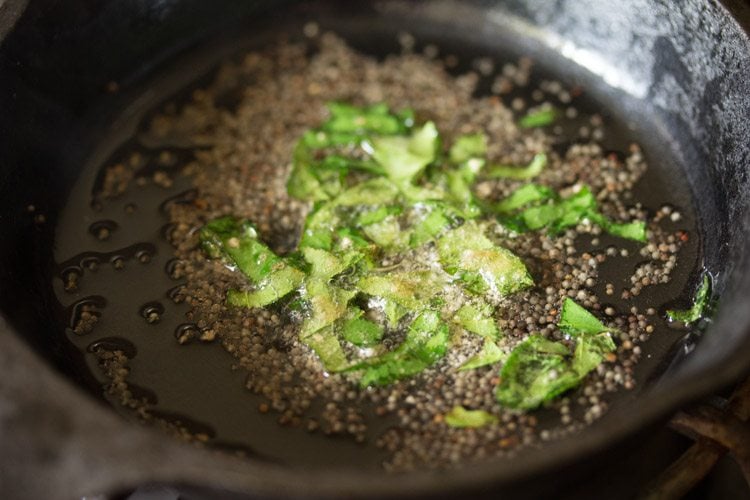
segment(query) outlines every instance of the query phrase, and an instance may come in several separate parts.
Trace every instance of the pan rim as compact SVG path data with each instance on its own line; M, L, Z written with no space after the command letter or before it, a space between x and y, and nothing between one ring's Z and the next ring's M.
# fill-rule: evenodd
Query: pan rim
M224 461L217 461L212 477L216 485L271 494L338 496L363 495L404 495L406 490L421 494L436 490L436 485L452 489L515 481L550 469L584 456L590 456L652 424L666 418L673 409L696 399L736 380L750 371L746 361L750 358L750 345L746 345L744 350L738 350L710 380L695 374L688 374L660 391L643 393L640 397L644 402L638 419L620 419L619 424L609 426L604 433L595 427L587 428L587 439L575 447L564 446L567 440L545 446L544 452L531 459L520 457L507 467L497 468L497 462L489 461L472 469L461 468L447 473L417 472L404 476L388 476L391 480L383 481L383 475L347 471L345 480L340 470L323 471L292 468L297 475L295 482L290 482L288 475L289 467L282 467L283 474L278 475L278 467L255 463L249 463L227 470L222 468ZM5 324L0 329L0 344L10 346L8 350L28 359L36 372L39 383L47 385L62 378L43 360L24 343L19 333ZM112 412L99 405L70 381L65 379L65 391L71 395L70 406L52 407L48 409L76 416L73 408L83 407L92 412L113 430L122 428L123 421ZM175 443L174 447L164 445L166 456L176 453L194 456L186 473L159 470L162 477L153 479L192 483L200 463L206 469L206 457L212 457L210 463L217 458L208 451L191 449ZM162 442L170 439L145 429L132 426L150 440ZM737 288L750 290L750 279L746 278ZM0 401L3 405L4 391L0 389ZM747 27L743 26L745 39L747 45ZM259 483L248 480L258 481L258 476L265 476ZM718 321L714 328L721 326ZM745 265L746 272L750 266Z

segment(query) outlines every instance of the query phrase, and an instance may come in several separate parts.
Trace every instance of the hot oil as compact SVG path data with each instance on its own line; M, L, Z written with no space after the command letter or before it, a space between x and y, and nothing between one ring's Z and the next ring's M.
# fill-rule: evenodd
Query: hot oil
M166 188L150 182L140 186L138 181L120 197L109 199L87 196L70 201L58 231L58 279L54 284L67 318L66 338L86 354L87 369L104 385L110 384L98 365L96 350L122 351L128 360L127 387L135 400L143 399L148 412L156 420L173 424L210 443L248 455L261 455L271 460L294 463L302 457L323 453L331 464L342 464L366 456L374 467L379 456L360 453L360 446L344 440L334 440L279 426L274 414L262 415L257 411L262 400L245 389L245 373L231 368L235 361L220 345L201 341L201 328L186 319L187 305L174 301L181 282L172 278L173 250L166 237L168 220L164 208L169 203L189 203L191 191L186 179L176 176L174 184ZM97 318L92 328L75 332L84 308ZM122 406L118 398L109 395L114 408L128 418L135 418L133 410ZM90 227L102 227L101 221L108 221L109 237L101 238ZM136 143L130 142L120 149L129 154ZM64 286L71 272L75 274L74 285ZM139 148L146 162L150 161L148 149ZM105 165L116 163L117 154Z
M198 193L179 171L201 147L175 146L168 158L160 157L162 149L140 142L135 134L129 138L116 138L102 148L109 153L93 163L82 176L60 220L57 245L58 277L53 285L65 314L65 337L84 354L85 367L103 386L111 383L100 368L100 353L121 351L127 360L127 383L132 400L140 401L154 422L178 428L192 440L273 461L294 464L378 467L385 455L370 443L362 445L345 438L332 438L277 424L278 414L258 412L265 400L245 389L245 373L219 343L208 338L198 324L186 316L190 308L178 299L182 282L173 278L175 263L166 208L173 203L194 204ZM684 297L699 260L699 242L687 189L667 153L650 143L645 130L635 130L585 93L574 101L579 115L562 119L556 151L562 155L572 143L586 140L580 128L589 127L592 114L600 115L608 130L600 143L614 154L624 156L632 141L643 144L650 168L634 190L633 203L640 202L652 213L667 205L678 207L683 219L663 223L666 230L685 230L692 237L679 253L680 265L669 283L648 287L635 299L621 299L618 290L629 286L628 276L643 259L638 252L639 244L602 236L594 243L591 235L581 235L577 244L581 251L599 251L614 243L628 253L602 266L595 291L605 304L623 313L635 304L642 312L651 307L660 311L665 303ZM655 319L655 330L641 348L647 353L636 368L639 384L658 375L664 367L661 361L682 333L669 330L663 320ZM131 160L135 151L139 159L134 178L123 192L111 198L101 196L105 168ZM532 83L500 98L509 103L516 97L530 104L538 102L533 92L542 80L553 80L542 68L534 68ZM491 93L494 78L504 62L517 60L515 54L494 54L495 70L479 78L478 93ZM472 54L440 47L447 54L459 53L458 64L451 70L458 74L475 66ZM633 391L622 391L612 399L611 411L634 401L643 384ZM374 436L393 422L375 417L368 411L369 436ZM128 418L136 418L134 410L121 405L118 396L107 395L115 409ZM195 86L169 97L167 105L177 105ZM604 283L613 283L618 293L608 298ZM227 93L227 107L236 100L237 91ZM149 121L149 113L134 122L144 124ZM540 419L555 418L542 410ZM559 101L554 103L564 109L568 104Z

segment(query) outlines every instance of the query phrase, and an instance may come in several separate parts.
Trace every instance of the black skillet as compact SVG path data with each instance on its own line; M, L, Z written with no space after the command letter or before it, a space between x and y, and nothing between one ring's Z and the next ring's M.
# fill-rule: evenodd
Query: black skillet
M178 484L204 495L362 496L445 495L504 492L518 497L551 494L564 485L593 480L599 470L612 465L654 426L681 405L731 384L750 369L750 310L745 297L750 291L750 147L750 42L746 33L750 9L740 2L666 1L476 1L291 2L111 1L58 1L4 2L0 11L0 139L0 229L0 303L4 320L0 332L0 492L4 497L59 498L123 491L148 483ZM357 46L382 55L400 30L467 54L530 54L546 72L585 86L591 97L640 130L639 136L665 182L689 186L701 243L692 260L712 273L721 299L716 319L697 344L656 342L637 396L579 435L523 454L511 461L491 462L446 473L416 473L385 478L380 472L342 467L293 466L258 459L240 460L186 447L150 430L128 424L80 387L89 382L80 372L80 360L65 340L59 305L52 291L56 223L79 174L91 155L134 108L134 95L150 103L188 83L159 78L186 60L195 66L181 72L191 78L207 70L235 35L246 40L269 33L268 27L285 26L313 18L345 35Z

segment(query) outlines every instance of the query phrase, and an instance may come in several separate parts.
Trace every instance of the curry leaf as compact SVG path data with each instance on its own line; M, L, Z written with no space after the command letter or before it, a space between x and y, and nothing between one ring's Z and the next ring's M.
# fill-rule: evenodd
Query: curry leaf
M308 300L310 304L310 315L303 321L301 329L301 336L306 336L332 324L337 320L346 314L348 301L357 293L355 291L342 289L331 285L324 280L316 278L309 278L305 284L304 298Z
M567 297L563 303L558 326L561 330L576 339L576 347L572 366L573 370L582 377L599 365L607 354L615 350L616 346L611 336L612 329L607 327L591 313L571 299Z
M408 184L429 164L435 160L439 141L438 132L433 122L428 122L420 128L414 131L410 137L393 136L374 137L369 141L373 159L384 169L386 176L398 185Z
M464 428L468 427L473 428L480 427L498 422L498 417L483 410L468 410L461 406L454 406L444 417L446 424L452 427Z
M398 218L393 215L389 215L380 221L367 225L362 228L362 232L379 247L387 249L392 248L397 248L405 246L405 234L402 230Z
M304 278L304 273L291 266L283 259L274 253L258 239L257 231L249 221L230 217L223 217L210 222L201 229L200 238L203 247L209 256L216 258L225 257L254 284L254 290L250 291L231 290L228 294L227 301L230 305L249 307L260 307L273 303L298 288Z
M287 183L287 191L291 197L303 200L314 201L318 201L330 199L331 195L325 188L322 181L316 174L314 170L314 162L311 151L301 139L296 146L293 153L292 170ZM340 182L338 188L341 188Z
M667 317L671 322L678 321L687 324L692 323L703 317L705 311L709 300L710 295L711 283L709 275L705 273L699 286L695 293L691 307L686 310L667 310Z
M418 373L432 365L444 356L447 350L449 331L447 326L441 319L437 312L428 310L421 313L414 319L409 327L404 342L394 350L377 357L363 361L350 369L364 371L360 382L360 386L379 385L386 385L398 380Z
M203 227L200 232L200 240L203 248L209 256L214 258L225 257L253 282L259 282L270 274L282 263L282 259L274 253L263 243L259 239L257 231L250 221L229 216L212 220Z
M333 325L328 326L315 332L301 333L300 340L314 351L321 361L327 371L336 372L347 369L349 365L346 355L335 333Z
M487 151L487 138L484 134L480 134L463 135L458 137L450 148L449 154L449 158L452 163L459 165L474 158L485 158Z
M500 373L500 383L496 388L495 396L500 404L514 409L525 410L533 409L578 385L581 377L570 367L570 353L568 347L561 343L550 341L539 335L532 335L515 347L511 352Z
M556 120L558 115L556 110L553 108L547 108L527 113L526 115L519 120L519 126L523 128L533 128L546 126L552 124Z
M399 189L392 183L383 177L378 178L372 178L357 184L345 190L330 203L333 208L367 206L377 206L393 204L396 202L399 195Z
M599 212L596 199L587 186L582 186L577 192L566 198L562 198L541 186L530 185L520 188L504 200L496 207L496 211L501 214L500 222L513 230L521 232L546 228L553 234L575 226L587 219L596 224L606 231L616 236L645 242L647 238L645 224L640 221L628 223L614 223ZM527 205L532 205L513 215L508 214Z
M317 150L334 147L356 145L373 136L384 136L408 133L413 121L413 112L409 110L393 115L385 104L379 104L362 108L343 103L332 102L328 104L330 116L320 129L307 131L298 142L293 152L292 171L287 183L287 190L291 196L302 200L319 201L331 199L340 193L345 187L345 178L350 170L360 170L382 176L384 172L375 162L345 157L337 154L328 154L318 161L315 154Z
M457 276L473 293L493 293L501 295L507 295L531 286L533 282L523 262L510 251L494 244L485 236L479 226L470 221L457 228L446 232L437 242L438 252L442 266L449 273Z
M467 304L459 309L455 314L454 320L465 329L480 336L495 340L497 339L499 332L490 312L487 307L479 307Z
M302 252L305 259L311 266L311 270L310 275L324 280L327 280L343 271L346 267L346 262L331 253L321 249L310 247L303 247Z
M491 178L504 178L518 180L525 180L533 178L537 176L543 171L547 164L547 154L540 153L535 155L529 164L524 167L519 167L504 165L492 165L488 167L487 175Z
M413 119L413 113L409 110L399 116L391 113L387 105L382 103L360 108L346 103L338 102L329 102L327 106L331 117L320 127L327 132L340 133L354 133L363 135L367 134L390 135L402 134L407 132Z
M422 214L418 215L418 220L411 229L409 244L412 247L418 247L430 241L449 228L454 219L447 209L443 205L435 203L427 203L423 205Z
M402 208L399 206L376 205L372 207L368 207L356 217L355 225L360 226L365 226L383 221L383 220L392 215L398 215L402 212Z
M284 297L298 288L303 282L305 275L301 271L289 266L285 266L274 271L257 283L254 291L233 290L229 290L227 294L227 304L234 306L249 307L249 308L262 307L273 303Z
M509 214L522 207L534 203L544 201L554 198L555 194L550 188L536 184L530 183L519 188L510 195L499 202L494 208L497 213L504 214Z
M582 335L577 341L574 356L571 367L581 378L596 368L603 360L607 354L615 350L616 347L611 337L609 332L603 332L595 335Z
M588 311L567 297L563 305L559 328L576 339L576 347L572 356L567 346L561 343L548 340L538 335L532 335L514 348L500 373L501 381L496 390L496 398L502 405L516 409L532 409L577 386L587 374L596 368L616 347L611 337L609 329Z
M638 221L626 223L615 223L596 211L591 211L588 215L590 219L608 233L618 237L643 242L647 241L646 226L643 221Z
M370 274L361 278L357 285L361 291L373 296L388 299L409 310L416 311L426 308L429 304L429 300L441 291L446 282L442 276L429 270L424 271L394 272L386 275Z
M575 336L582 334L594 335L602 332L611 331L592 314L573 300L566 297L563 303L558 326L562 331L570 335Z
M381 339L383 335L383 328L379 325L362 317L362 311L358 310L354 315L345 322L342 328L342 334L344 339L359 347L369 347L378 343Z
M494 341L487 338L484 341L481 351L462 364L459 370L468 370L494 364L504 360L509 356L497 346Z

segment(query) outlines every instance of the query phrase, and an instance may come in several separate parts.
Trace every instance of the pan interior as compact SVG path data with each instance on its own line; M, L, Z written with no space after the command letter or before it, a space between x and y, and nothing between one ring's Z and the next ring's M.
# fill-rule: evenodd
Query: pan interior
M243 370L232 370L233 358L217 344L178 345L174 333L184 327L187 306L170 301L170 291L180 284L167 274L173 252L163 235L167 221L162 204L189 200L191 186L180 178L166 190L152 186L126 192L122 197L96 205L94 200L103 167L118 161L138 147L146 157L152 152L133 138L152 113L166 102L177 102L211 78L218 62L270 42L282 32L292 39L300 39L304 23L312 19L345 38L354 48L381 58L398 50L399 34L407 31L415 35L417 51L434 44L442 54L456 55L461 63L453 70L458 74L468 70L475 58L493 58L496 68L529 54L538 61L532 77L538 81L556 79L570 87L582 86L587 92L576 104L581 111L602 114L610 132L603 141L605 149L623 153L632 141L642 145L650 170L635 188L635 198L652 211L666 204L680 209L683 219L668 226L672 230L683 229L695 236L679 253L680 265L670 283L646 288L636 302L641 309L652 307L662 312L671 303L686 303L702 269L701 243L689 186L682 172L682 159L672 153L663 131L638 108L630 106L625 96L575 64L560 64L558 55L509 33L506 40L477 38L462 32L441 32L428 25L402 25L391 17L371 18L364 13L320 9L277 20L270 29L257 25L225 36L171 60L150 80L121 92L115 104L102 111L112 119L105 135L98 137L59 217L56 229L55 265L52 279L60 320L55 326L71 364L66 367L96 395L101 396L105 380L90 349L96 345L130 352L130 390L148 401L151 412L167 425L178 425L205 436L211 445L269 461L299 466L377 468L384 457L375 447L278 426L275 415L257 412L261 400L245 389ZM621 419L643 391L653 388L683 350L685 331L672 329L662 320L642 348L647 354L636 367L637 388L612 395L609 413L598 425L607 425L608 419ZM629 259L617 261L621 268L604 271L594 291L603 296L605 282L624 283L641 259L634 244ZM102 313L94 330L86 335L73 334L71 327L84 305ZM65 292L63 278L71 268L83 269L92 258L100 263L96 272L85 272L76 293ZM161 320L155 324L145 322L148 307L158 309ZM633 304L614 296L606 302L623 311ZM100 241L94 235L101 228L117 228L108 239ZM114 409L133 420L133 412L111 400ZM479 92L488 92L494 74L481 80ZM174 151L178 158L189 158L193 150ZM114 269L117 258L124 262L124 270ZM136 216L126 214L128 206L137 207Z

